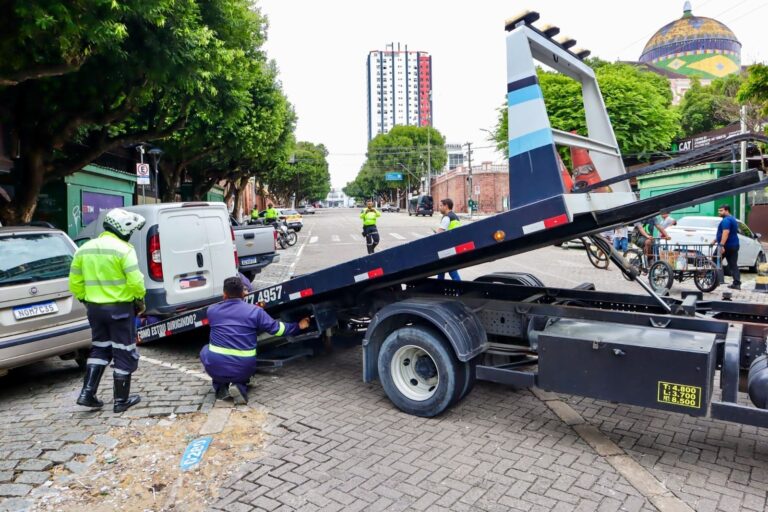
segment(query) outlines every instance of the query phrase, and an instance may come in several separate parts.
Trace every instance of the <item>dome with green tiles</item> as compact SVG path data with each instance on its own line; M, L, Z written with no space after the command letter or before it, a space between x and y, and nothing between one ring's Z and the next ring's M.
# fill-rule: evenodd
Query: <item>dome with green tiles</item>
M685 1L683 17L666 25L654 34L646 45L639 60L649 65L691 77L696 76L709 79L725 76L740 71L740 62L741 44L731 30L724 24L711 18L697 16L693 15L690 1Z

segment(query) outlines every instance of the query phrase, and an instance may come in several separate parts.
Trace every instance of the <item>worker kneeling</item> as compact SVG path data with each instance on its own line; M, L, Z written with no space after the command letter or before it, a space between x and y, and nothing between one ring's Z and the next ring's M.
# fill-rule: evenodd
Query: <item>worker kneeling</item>
M232 277L224 280L224 301L209 307L207 313L210 329L209 344L203 347L200 353L200 359L206 371L212 380L217 399L224 399L230 395L238 405L247 404L247 383L257 369L257 338L259 334L266 333L276 336L286 336L295 334L309 327L309 318L302 319L299 323L285 323L273 319L260 307L246 303L243 299L246 293L243 283L239 277Z

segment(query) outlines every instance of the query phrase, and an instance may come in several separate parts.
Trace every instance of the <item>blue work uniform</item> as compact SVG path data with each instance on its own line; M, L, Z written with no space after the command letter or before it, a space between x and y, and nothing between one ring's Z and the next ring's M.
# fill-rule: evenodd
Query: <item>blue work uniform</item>
M236 384L245 396L247 382L256 371L257 363L257 336L262 333L266 333L277 336L286 336L298 333L300 329L297 323L286 323L272 319L261 307L246 303L240 299L229 299L208 308L207 315L210 327L209 344L204 346L200 353L200 359L206 371L213 381L214 390L218 390L221 385Z

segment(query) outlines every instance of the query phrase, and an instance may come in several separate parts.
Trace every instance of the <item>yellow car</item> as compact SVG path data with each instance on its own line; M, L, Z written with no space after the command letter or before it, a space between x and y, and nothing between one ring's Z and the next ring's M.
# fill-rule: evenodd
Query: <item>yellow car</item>
M295 209L278 209L279 219L285 220L289 228L293 229L294 231L299 232L303 227L303 219L302 215L298 213Z

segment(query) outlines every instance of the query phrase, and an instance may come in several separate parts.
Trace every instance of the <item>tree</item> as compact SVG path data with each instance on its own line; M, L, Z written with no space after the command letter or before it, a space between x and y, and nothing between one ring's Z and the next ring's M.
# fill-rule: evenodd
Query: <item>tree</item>
M324 199L330 191L330 179L329 166L327 160L328 152L324 145L301 141L296 144L292 158L275 167L264 178L271 195L284 205L289 204L295 193L296 204Z
M624 154L642 153L668 148L679 130L679 116L671 107L672 95L666 80L658 75L625 64L597 61L595 72L619 147ZM539 69L538 76L552 127L565 131L575 131L586 136L586 123L580 84L564 75ZM500 108L494 138L498 149L506 154L508 143L508 113L506 104Z
M118 51L127 37L131 19L147 24L162 25L175 2L171 0L148 2L140 0L129 0L118 3L111 0L81 0L77 1L49 0L2 0L0 4L0 12L4 13L0 21L0 55L4 56L0 62L0 86L15 85L24 81L65 74L77 70L89 58L107 51Z
M445 149L445 137L434 127L398 126L393 127L387 134L379 134L369 142L366 161L353 182L348 183L344 190L346 194L359 199L370 198L382 198L387 201L393 202L397 189L405 189L408 181L417 185L419 179L427 175L428 163L430 161L433 174L440 172L447 162L447 153ZM390 172L403 174L403 180L395 181L387 181L384 176Z
M680 105L681 125L684 136L692 136L696 134L721 128L740 120L740 103L737 97L738 92L744 80L744 75L734 74L711 81L710 85L702 86L698 79L694 79L690 88L686 93Z
M738 91L737 96L738 101L742 103L749 103L753 104L760 115L764 116L768 116L768 65L762 64L756 64L749 67L746 78L742 83Z
M123 4L115 4L117 20L125 26L125 34L113 45L84 45L86 58L79 62L77 69L61 75L22 81L0 90L0 115L6 127L11 127L20 155L15 164L12 177L15 191L13 202L0 209L0 220L10 223L29 221L34 213L38 194L43 184L72 174L111 148L139 141L167 138L183 127L188 116L213 105L223 85L240 72L247 74L254 59L259 60L260 47L264 40L264 21L247 0L210 0L206 2L180 2L168 0L139 0ZM4 42L4 53L25 53L23 36ZM39 62L47 62L45 55L57 53L48 47L47 54L41 50ZM30 65L22 62L13 69L27 69ZM58 40L48 42L55 46Z

